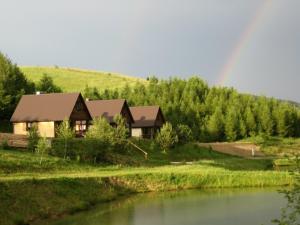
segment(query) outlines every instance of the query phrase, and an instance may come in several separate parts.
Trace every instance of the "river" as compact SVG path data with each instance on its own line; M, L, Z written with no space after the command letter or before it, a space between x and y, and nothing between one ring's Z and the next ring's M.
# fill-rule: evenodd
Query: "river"
M271 224L271 219L280 217L280 208L286 205L286 200L274 189L246 189L242 190L238 189L231 190L192 190L179 192L157 193L141 194L132 196L109 203L102 204L89 211L81 213L51 222L44 223L50 225L260 225L262 224L267 225Z

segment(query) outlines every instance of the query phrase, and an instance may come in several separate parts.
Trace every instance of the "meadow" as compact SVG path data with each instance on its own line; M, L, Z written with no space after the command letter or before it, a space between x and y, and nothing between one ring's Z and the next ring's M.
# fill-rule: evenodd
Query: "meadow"
M73 213L91 208L96 204L113 200L121 196L144 192L152 192L200 188L204 189L211 188L234 188L288 186L293 184L294 179L288 172L280 171L273 171L273 160L265 159L249 160L217 153L204 148L200 148L193 144L189 144L171 150L167 155L154 149L148 151L148 161L138 152L130 152L121 160L126 160L126 157L130 157L132 162L139 162L133 166L129 166L125 163L116 165L99 165L80 163L50 156L45 157L41 165L39 164L40 158L35 154L18 150L0 150L0 212L1 224L23 224ZM30 201L30 207L27 206Z
M49 76L53 79L54 83L60 87L65 92L83 92L86 86L91 87L95 87L99 90L110 89L115 89L124 87L125 85L134 86L138 82L145 84L148 82L144 79L125 75L117 73L102 72L96 71L73 68L66 68L54 66L52 67L24 66L20 68L27 78L37 84L41 78L45 75Z

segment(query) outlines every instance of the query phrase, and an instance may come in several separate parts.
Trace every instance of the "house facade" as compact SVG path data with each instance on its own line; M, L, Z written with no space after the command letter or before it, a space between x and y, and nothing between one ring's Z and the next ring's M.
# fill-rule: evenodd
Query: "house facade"
M129 134L131 134L132 125L134 121L130 110L126 100L122 99L118 99L114 100L96 100L86 101L86 104L89 111L93 119L96 118L102 117L106 118L109 123L113 126L114 126L114 117L119 114L125 119L127 128L129 129Z
M132 125L132 137L150 138L154 138L157 132L158 132L165 122L165 119L163 114L162 111L159 106L139 106L135 107L130 107L130 110L134 120L134 122Z
M36 126L41 136L51 138L55 137L57 129L61 122L66 119L69 120L71 126L75 131L77 136L83 136L87 129L89 122L92 118L90 114L83 98L80 93L55 93L51 94L23 95L14 112L11 118L11 122L13 123L13 130L14 134L27 135L30 129L34 126Z

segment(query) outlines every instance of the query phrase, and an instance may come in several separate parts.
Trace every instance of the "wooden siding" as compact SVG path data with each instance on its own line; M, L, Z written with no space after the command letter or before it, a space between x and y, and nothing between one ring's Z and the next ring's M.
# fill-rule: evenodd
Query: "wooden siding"
M39 122L33 123L37 125L38 129L38 131L42 137L55 137L55 129L54 122L50 121L52 122ZM26 123L24 122L22 123L14 123L14 134L17 135L28 135L28 131L26 131Z

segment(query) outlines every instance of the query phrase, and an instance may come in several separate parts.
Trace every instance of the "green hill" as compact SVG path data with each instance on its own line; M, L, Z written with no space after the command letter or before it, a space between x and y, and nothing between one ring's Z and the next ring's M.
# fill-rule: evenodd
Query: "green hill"
M134 77L124 75L116 73L103 72L73 68L54 67L22 66L20 68L27 78L31 80L35 83L39 81L44 74L45 74L53 78L55 84L62 88L66 92L74 92L83 91L86 86L92 87L96 87L100 91L107 89L113 89L120 88L126 85L132 86L138 82L144 83L148 82L145 79Z

